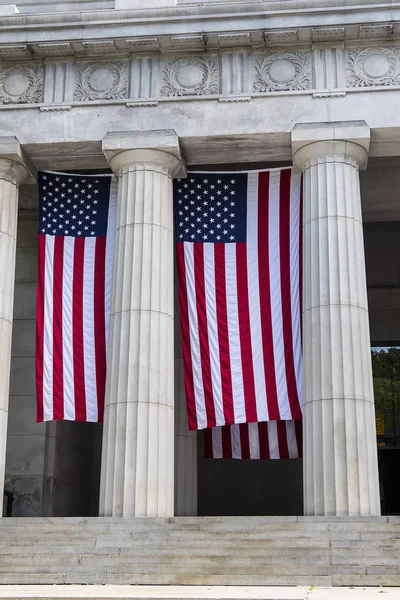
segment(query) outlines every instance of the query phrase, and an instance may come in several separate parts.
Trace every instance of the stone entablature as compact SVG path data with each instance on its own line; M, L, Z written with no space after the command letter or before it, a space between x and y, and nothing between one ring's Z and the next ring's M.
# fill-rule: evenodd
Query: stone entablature
M336 97L361 88L400 88L400 45L395 43L344 44L343 42L316 42L311 45L291 45L262 49L246 47L237 47L211 52L191 52L159 53L156 40L132 40L131 48L147 51L127 54L107 52L106 42L100 43L103 55L80 58L69 55L70 43L59 44L57 48L63 56L29 59L20 45L14 47L0 48L0 105L31 105L68 107L76 103L105 102L150 103L181 98L192 99L249 100L256 95L310 93L316 97L329 95ZM84 42L91 53L91 42Z

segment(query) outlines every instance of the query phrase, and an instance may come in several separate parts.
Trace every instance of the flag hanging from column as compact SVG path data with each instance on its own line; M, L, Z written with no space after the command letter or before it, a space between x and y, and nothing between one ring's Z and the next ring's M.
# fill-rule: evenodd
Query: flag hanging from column
M223 458L240 459L292 459L302 457L302 420L290 421L271 421L259 423L252 423L219 427L204 430L204 457L219 459Z
M106 355L112 283L112 273L116 207L116 181L110 176L84 176L41 172L38 177L39 195L39 220L36 360L37 421L62 420L97 422L103 420L106 368Z
M302 369L300 304L301 300L301 176L293 173L292 169L276 169L262 172L189 174L188 178L175 181L176 244L185 383L187 399L189 428L193 430L245 423L301 419Z

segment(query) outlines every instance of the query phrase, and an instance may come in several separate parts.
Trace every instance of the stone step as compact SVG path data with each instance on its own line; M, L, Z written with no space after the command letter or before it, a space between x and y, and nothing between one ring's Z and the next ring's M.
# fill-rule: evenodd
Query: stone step
M194 566L198 565L217 564L222 565L226 564L239 566L244 565L277 565L281 564L312 565L358 565L362 566L385 565L393 565L398 566L400 562L400 553L383 555L379 554L365 556L352 554L312 553L308 550L300 554L296 554L286 549L280 554L268 552L243 556L235 554L220 555L192 553L181 553L173 555L169 554L152 553L147 555L108 554L66 554L59 552L52 554L19 554L3 555L0 566L29 565L57 565L61 564L66 565L130 564L134 566L154 564Z
M103 574L130 575L134 576L151 575L158 577L158 575L185 575L191 578L199 576L247 576L290 575L299 576L303 574L321 576L344 573L348 573L361 575L366 573L366 568L353 565L340 566L318 565L308 564L305 569L303 565L286 564L276 565L240 565L213 565L201 564L193 565L137 564L127 563L129 564L83 565L12 565L12 574L98 574L100 584ZM0 575L6 575L10 573L10 565L0 565ZM396 574L396 567L392 566L390 571L381 571Z
M171 574L146 574L142 575L120 574L104 574L100 575L96 573L72 574L17 574L0 574L0 585L19 584L29 584L33 585L44 584L72 584L91 585L96 584L107 585L111 584L124 585L182 585L185 579L185 585L205 585L209 586L218 585L232 585L247 586L251 585L268 586L294 586L298 585L305 586L332 586L332 576L300 575L269 575L206 575L186 576ZM376 576L377 581L380 576Z
M338 519L316 519L315 523L295 519L239 518L196 519L37 519L3 519L0 523L0 584L77 584L178 585L183 584L200 585L339 585L335 581L345 585L400 585L400 520L381 519L353 521Z
M369 531L361 532L347 529L342 531L308 531L280 530L223 532L198 532L166 531L140 532L127 530L123 532L95 533L88 531L78 531L61 535L57 532L24 532L24 539L28 541L35 540L47 534L49 538L56 536L60 543L64 540L88 540L95 539L102 541L122 540L121 542L129 540L148 540L153 541L162 540L169 541L178 540L204 541L217 543L221 540L238 542L277 539L297 539L318 540L323 539L342 540L383 539L400 539L400 530L383 532ZM0 529L0 542L13 540L18 542L14 534L5 532Z

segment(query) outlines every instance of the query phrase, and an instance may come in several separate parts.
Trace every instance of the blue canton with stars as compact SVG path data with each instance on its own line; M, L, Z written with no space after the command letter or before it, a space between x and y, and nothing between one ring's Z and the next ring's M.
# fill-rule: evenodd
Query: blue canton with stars
M73 175L69 175L41 172L38 174L39 194L39 233L56 236L83 237L95 237L106 236L107 230L108 213L111 177L104 177Z
M248 174L208 174L193 174L189 173L187 179L177 179L174 184L176 239L183 242L224 243L234 243L246 241L247 187Z

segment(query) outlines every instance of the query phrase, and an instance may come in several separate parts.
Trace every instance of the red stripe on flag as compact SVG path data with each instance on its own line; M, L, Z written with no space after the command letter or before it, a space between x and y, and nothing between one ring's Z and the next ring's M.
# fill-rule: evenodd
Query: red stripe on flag
M100 237L96 239L95 258L94 289L94 328L95 350L96 372L97 403L98 409L98 421L103 422L106 376L106 343L105 320L105 268L106 246L106 237Z
M294 421L295 425L295 429L297 444L299 457L303 457L303 421L300 419Z
M194 270L196 297L196 303L198 318L198 326L200 346L201 364L205 404L206 408L207 427L216 427L216 422L215 409L212 386L210 358L207 313L206 308L205 289L204 266L204 247L203 243L193 243L194 259Z
M232 458L232 446L231 431L231 427L229 426L224 426L221 428L222 446L222 454L224 458Z
M278 449L279 453L279 457L282 459L289 459L289 451L288 447L287 438L286 421L278 421L277 424Z
M297 384L294 363L292 325L291 286L291 255L290 232L290 202L291 170L281 170L280 183L280 215L279 219L280 235L280 248L281 296L284 351L286 378L289 403L291 410L291 414L293 419L301 418L301 410L297 390Z
M86 421L86 397L85 386L84 363L84 343L83 320L83 290L85 238L75 238L74 249L73 296L73 353L74 375L75 411L76 421Z
M233 402L232 379L229 342L228 318L227 313L226 266L225 268L225 245L217 242L214 246L214 264L215 278L216 300L216 307L218 331L219 352L220 358L221 381L223 405L225 420L225 424L234 424L234 411Z
M238 310L241 353L246 417L246 422L255 422L258 420L254 377L250 319L248 277L246 243L236 243L236 259Z
M176 245L176 250L178 269L180 313L182 346L184 365L184 377L187 401L187 408L189 429L194 430L198 429L194 384L191 349L189 321L185 263L184 254L184 243L178 242Z
M258 265L259 275L260 309L264 364L269 420L280 420L280 415L277 394L273 340L270 283L269 254L269 186L270 176L269 172L259 173L258 213Z
M269 443L268 428L268 422L261 422L263 423L258 423L259 443L260 455L260 459L269 459L270 457Z
M43 394L43 380L44 336L44 294L45 272L46 238L44 234L39 234L38 239L38 277L37 294L36 317L36 384L37 406L37 422L43 422L44 417Z
M213 444L213 440L212 429L205 429L204 432L204 456L207 460L214 457Z
M249 431L249 427L248 423L244 423L239 425L240 437L241 449L242 459L250 459L250 450Z
M62 332L63 326L63 273L64 251L64 236L54 236L54 243L53 274L53 418L56 420L64 420L64 398L63 363L63 336Z

